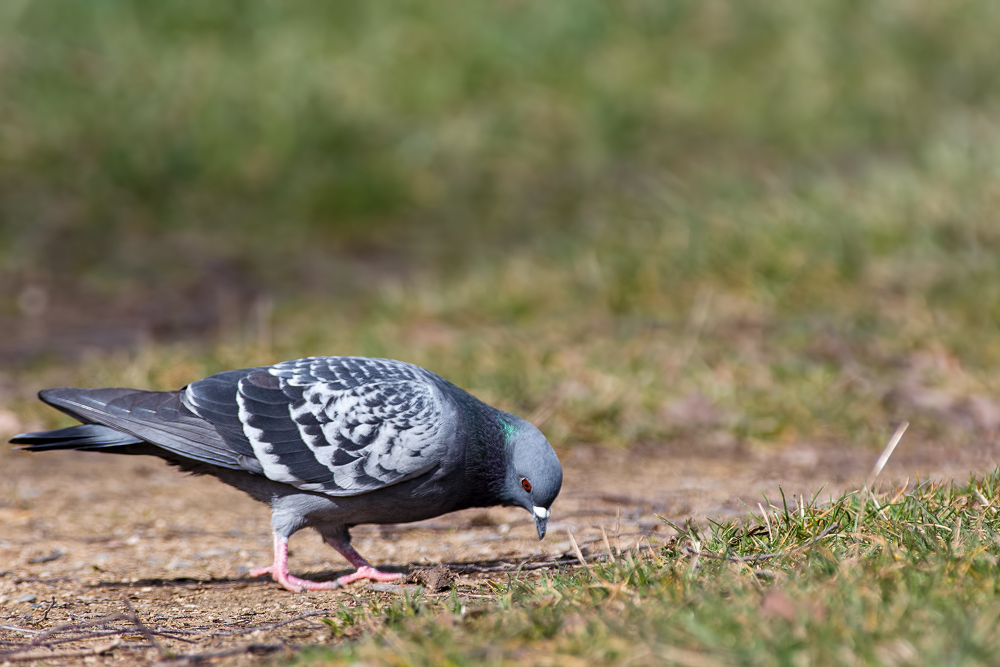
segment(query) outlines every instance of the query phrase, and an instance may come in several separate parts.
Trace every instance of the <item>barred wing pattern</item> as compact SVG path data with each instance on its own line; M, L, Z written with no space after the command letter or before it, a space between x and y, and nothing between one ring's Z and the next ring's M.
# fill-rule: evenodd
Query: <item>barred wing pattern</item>
M272 480L335 496L358 495L419 476L439 465L445 456L454 426L454 414L444 397L447 383L428 371L399 361L350 357L318 357L291 361L243 372L238 379L227 373L190 384L185 391L185 402L200 415L212 422L227 441L237 440L249 444L263 474ZM235 383L235 402L224 416L211 398L218 395L220 382L224 385Z

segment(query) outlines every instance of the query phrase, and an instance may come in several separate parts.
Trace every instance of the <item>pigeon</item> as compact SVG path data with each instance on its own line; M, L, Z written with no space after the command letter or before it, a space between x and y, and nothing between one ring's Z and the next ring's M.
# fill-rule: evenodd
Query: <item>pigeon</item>
M532 513L539 538L544 538L550 509L562 486L562 469L556 453L542 433L528 421L492 407L427 369L396 360L346 356L302 358L266 366L220 372L175 391L157 392L123 388L59 388L40 391L39 399L83 423L68 428L17 435L10 441L31 452L66 449L157 456L190 473L211 475L271 506L274 553L272 565L251 570L253 577L268 575L289 591L334 589L358 580L392 581L404 575L377 570L351 546L349 529L355 525L415 522L470 507L520 506ZM288 568L288 539L296 530L312 527L356 569L333 581L315 582L292 576Z

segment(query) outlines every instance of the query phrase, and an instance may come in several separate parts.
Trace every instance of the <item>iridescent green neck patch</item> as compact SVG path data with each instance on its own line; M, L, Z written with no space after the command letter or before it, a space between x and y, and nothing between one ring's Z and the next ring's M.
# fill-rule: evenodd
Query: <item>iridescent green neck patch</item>
M512 424L506 421L501 419L500 422L502 430L504 434L506 444L510 444L516 432L516 427Z

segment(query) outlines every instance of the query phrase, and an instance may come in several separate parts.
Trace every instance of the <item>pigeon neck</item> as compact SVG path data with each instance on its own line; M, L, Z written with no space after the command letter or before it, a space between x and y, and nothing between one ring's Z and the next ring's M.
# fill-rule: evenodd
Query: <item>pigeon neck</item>
M469 406L472 425L471 444L467 451L466 474L470 490L475 500L475 506L489 506L497 504L506 504L505 483L510 454L507 444L509 427L503 419L504 413L497 410L476 400L474 404Z

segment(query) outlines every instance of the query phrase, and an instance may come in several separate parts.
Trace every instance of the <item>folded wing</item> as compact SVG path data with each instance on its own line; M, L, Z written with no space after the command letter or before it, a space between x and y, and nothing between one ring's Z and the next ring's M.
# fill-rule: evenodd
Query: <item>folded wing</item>
M318 357L286 362L270 367L218 374L187 386L183 394L184 405L211 424L236 453L252 452L253 462L242 461L243 468L259 465L258 472L273 480L335 496L357 495L419 476L437 467L447 454L455 417L444 394L448 386L438 376L418 367L396 361L349 357Z

